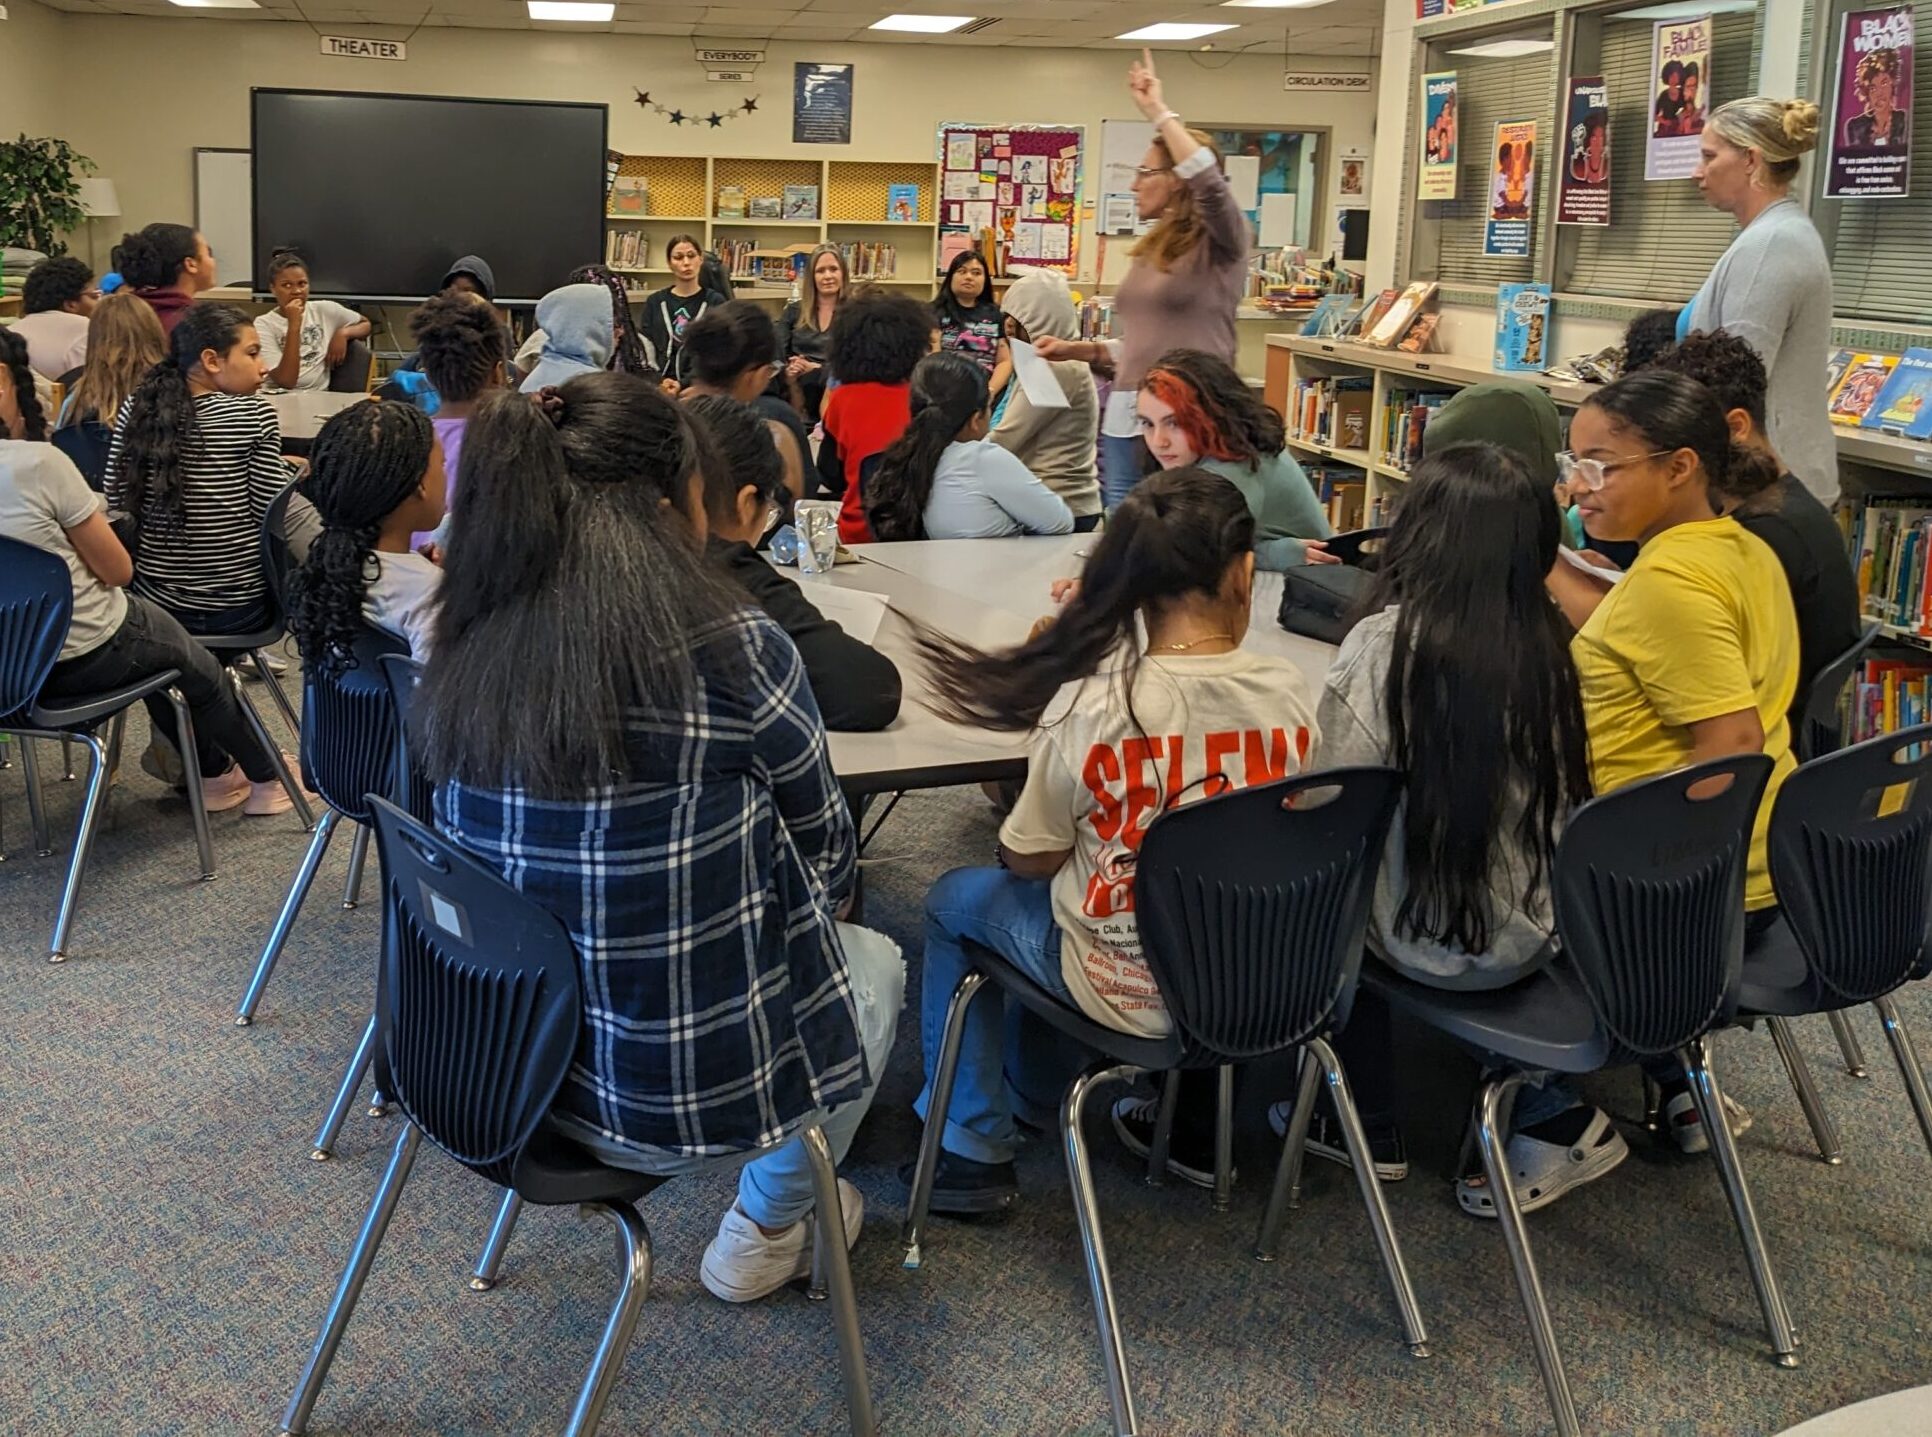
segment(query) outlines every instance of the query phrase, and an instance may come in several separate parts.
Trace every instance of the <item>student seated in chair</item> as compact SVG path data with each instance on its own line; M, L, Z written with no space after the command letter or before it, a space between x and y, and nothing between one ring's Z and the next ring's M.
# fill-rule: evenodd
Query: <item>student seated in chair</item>
M730 301L714 308L685 331L683 345L687 381L680 397L690 400L705 396L724 396L749 404L775 426L774 434L785 469L785 486L793 498L804 497L806 477L812 466L812 450L808 432L799 413L784 400L766 391L779 366L771 357L776 338L771 315L751 301Z
M1097 388L1091 367L1082 361L1044 361L1067 401L1064 407L1037 407L1019 384L1009 384L1003 411L997 411L989 439L1009 451L1064 502L1074 517L1074 530L1084 532L1097 527L1102 510L1096 462L1099 407ZM1002 306L1008 340L1030 341L1035 338L1078 339L1078 320L1065 277L1051 271L1029 267L1007 290Z
M547 387L557 387L576 376L604 371L609 365L615 347L615 331L610 294L601 284L570 284L544 295L534 314L545 339L536 363L519 385L520 392L533 395Z
M704 473L718 462L691 416L640 376L598 373L573 379L540 400L492 395L472 421L463 485L456 495L436 639L417 702L423 753L440 829L562 922L584 966L585 1032L552 1114L561 1131L607 1163L664 1175L740 1168L737 1195L700 1265L705 1287L727 1302L760 1299L810 1272L814 1223L811 1173L797 1129L816 1122L842 1158L883 1074L903 994L904 964L888 939L836 921L854 882L856 840L802 662L783 630L705 566ZM858 1190L841 1181L847 1243L856 1238L863 1206Z
M365 339L372 331L371 321L353 310L329 300L309 299L309 272L302 255L291 249L278 249L269 262L269 280L276 307L254 322L262 345L262 361L267 374L263 388L269 392L329 389L332 373L347 357L351 340Z
M74 460L91 487L100 490L104 485L113 425L126 399L168 352L168 340L152 307L129 291L103 298L89 321L88 358L81 375L69 391L58 420L56 443Z
M171 334L200 294L218 284L217 263L204 235L189 226L158 222L126 235L113 252L112 263L126 285L153 307L165 332Z
M1017 648L989 655L936 636L925 640L940 711L968 725L1031 733L1025 787L1000 831L998 866L955 869L928 892L921 1023L927 1084L915 1106L926 1117L948 1005L968 966L966 941L990 948L1095 1023L1141 1036L1164 1037L1171 1023L1140 948L1134 913L1134 871L1141 836L1159 812L1186 801L1300 773L1318 757L1320 734L1306 682L1290 663L1244 650L1255 568L1253 516L1236 486L1200 468L1180 468L1147 479L1131 492L1101 531L1082 584L1060 614ZM970 1004L932 1198L935 1213L973 1213L1000 1209L1016 1196L1014 1119L1007 1084L1044 1106L1060 1099L1038 1047L1002 1053L1003 1006L997 987L987 987Z
M838 525L842 543L866 542L872 537L865 516L861 482L862 465L894 444L910 423L911 378L917 364L931 351L937 320L928 306L906 295L872 291L838 304L827 340L827 364L834 387L827 390L822 409L824 437L818 456L818 469L827 493L842 499Z
M66 256L41 261L28 274L22 288L23 316L10 326L11 332L26 342L33 370L47 380L62 381L85 364L88 341L88 322L102 295L91 269L80 259Z
M446 293L431 298L410 316L411 332L417 343L422 376L431 384L436 400L431 421L442 450L447 487L452 494L459 476L462 450L470 419L485 396L503 390L507 382L506 335L492 307L472 294ZM446 535L447 523L439 523L434 532L414 535L414 545L441 544Z

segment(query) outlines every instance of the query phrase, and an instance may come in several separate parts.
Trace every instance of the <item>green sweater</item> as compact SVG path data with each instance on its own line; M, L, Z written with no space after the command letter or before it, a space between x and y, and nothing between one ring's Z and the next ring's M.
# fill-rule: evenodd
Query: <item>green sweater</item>
M1227 478L1240 490L1256 522L1255 552L1257 568L1267 571L1280 571L1307 563L1304 539L1328 539L1334 532L1305 473L1288 453L1283 452L1252 468L1245 462L1202 458L1198 466Z

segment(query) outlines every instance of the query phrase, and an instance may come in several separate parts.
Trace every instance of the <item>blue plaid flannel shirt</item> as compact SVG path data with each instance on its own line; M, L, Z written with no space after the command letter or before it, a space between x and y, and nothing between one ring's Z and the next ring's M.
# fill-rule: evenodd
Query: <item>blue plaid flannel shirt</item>
M669 715L632 712L626 730L632 776L583 800L546 802L523 793L447 783L436 796L437 822L451 838L563 921L577 948L584 978L585 1031L554 1112L566 1128L581 1125L611 1142L655 1155L715 1156L773 1143L809 1113L861 1096L868 1074L834 913L851 888L857 854L853 822L830 766L824 730L797 650L776 622L749 609L692 643L701 685L691 712Z

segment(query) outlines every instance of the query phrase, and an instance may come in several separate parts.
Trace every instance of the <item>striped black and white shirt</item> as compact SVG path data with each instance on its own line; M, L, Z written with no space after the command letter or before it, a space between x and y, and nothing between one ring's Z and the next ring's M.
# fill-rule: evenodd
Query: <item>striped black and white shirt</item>
M257 396L210 393L194 398L194 423L180 461L183 479L182 518L178 524L142 522L132 589L172 611L204 612L245 606L262 598L267 588L260 560L260 527L269 505L294 476L282 456L278 421L272 408ZM126 487L119 474L128 405L124 403L111 445L105 490L111 508L126 509Z

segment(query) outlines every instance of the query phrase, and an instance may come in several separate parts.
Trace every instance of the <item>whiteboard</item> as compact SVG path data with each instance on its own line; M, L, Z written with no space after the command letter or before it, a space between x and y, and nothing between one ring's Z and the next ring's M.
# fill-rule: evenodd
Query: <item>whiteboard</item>
M194 152L195 190L195 226L207 240L216 259L217 275L222 284L252 288L254 283L252 212L252 156L249 150L196 148Z

